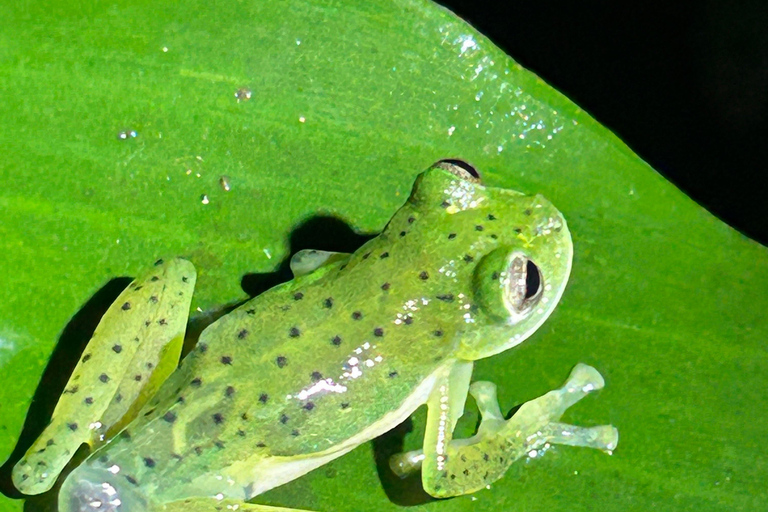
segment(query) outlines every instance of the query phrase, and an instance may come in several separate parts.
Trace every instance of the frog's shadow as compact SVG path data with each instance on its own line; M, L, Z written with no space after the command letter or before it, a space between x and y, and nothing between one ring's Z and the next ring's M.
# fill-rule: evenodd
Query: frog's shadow
M53 510L41 503L42 498L53 493L32 497L27 497L17 491L11 480L11 472L13 467L42 432L49 422L57 401L101 318L108 308L127 285L131 282L131 278L121 277L111 280L93 295L71 319L65 327L53 351L33 396L30 407L17 443L9 458L0 468L0 492L11 498L28 498L24 509L31 511Z
M15 499L26 498L24 510L29 512L56 511L56 498L62 478L52 490L37 496L25 496L17 491L11 481L12 468L20 459L49 422L57 401L101 318L108 308L131 281L130 277L119 277L111 280L93 295L71 319L63 330L36 389L17 444L8 459L0 468L0 493ZM241 287L252 298L275 286L291 279L290 257L300 250L311 249L352 253L376 235L358 234L345 222L334 216L313 216L296 227L290 235L290 253L273 272L248 274L241 279ZM391 501L401 505L412 505L431 500L421 489L420 479L416 490L413 477L401 481L390 471L387 463L389 456L399 450L410 423L406 422L374 442L375 461L384 489ZM184 354L194 345L203 329L241 303L224 305L216 310L197 315L190 319L185 342ZM81 448L63 474L77 465L87 454L85 449Z

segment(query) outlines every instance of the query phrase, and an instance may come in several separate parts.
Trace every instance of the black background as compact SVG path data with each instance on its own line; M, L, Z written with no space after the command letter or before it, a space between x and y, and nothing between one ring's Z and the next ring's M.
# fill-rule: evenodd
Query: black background
M654 168L710 212L748 236L768 246L768 206L766 181L768 150L768 0L690 2L673 0L663 3L584 0L563 1L511 0L444 0L440 3L465 19L527 69L533 71L608 127Z

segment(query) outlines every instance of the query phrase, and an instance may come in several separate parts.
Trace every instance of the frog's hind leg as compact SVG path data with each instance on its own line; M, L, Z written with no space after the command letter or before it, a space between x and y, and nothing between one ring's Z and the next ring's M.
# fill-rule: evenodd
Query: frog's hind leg
M310 512L305 509L297 509L247 503L232 499L226 499L218 500L214 498L192 498L178 501L167 504L162 507L162 512L208 512L231 511L258 512ZM153 510L150 512L161 512Z
M196 275L194 266L186 260L177 258L167 261L159 260L152 268L129 285L104 314L54 409L50 423L12 470L13 484L24 494L33 495L49 490L74 454L84 442L93 447L104 443L137 414L139 408L176 367L184 336Z
M618 432L613 426L607 425L586 428L558 422L564 411L591 392L602 388L605 382L595 369L583 364L578 364L563 387L523 404L510 420L504 420L497 403L495 385L487 382L476 382L469 388L483 417L477 434L470 439L452 440L452 429L445 429L446 419L463 412L442 406L451 402L450 396L453 392L450 381L443 386L438 386L429 401L428 423L422 460L422 479L425 490L435 497L448 497L474 492L499 479L514 461L552 444L589 447L611 452L618 442Z

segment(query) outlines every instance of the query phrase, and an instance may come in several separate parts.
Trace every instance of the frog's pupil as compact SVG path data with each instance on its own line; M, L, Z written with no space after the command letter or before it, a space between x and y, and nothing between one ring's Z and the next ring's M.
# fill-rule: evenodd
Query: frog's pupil
M531 260L527 260L526 269L526 286L525 299L529 299L537 293L541 285L540 273L538 268Z

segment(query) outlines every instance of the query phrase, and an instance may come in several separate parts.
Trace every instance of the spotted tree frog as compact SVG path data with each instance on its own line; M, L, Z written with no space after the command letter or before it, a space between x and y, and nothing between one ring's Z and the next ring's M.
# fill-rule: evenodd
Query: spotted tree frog
M510 420L504 420L493 383L470 381L474 361L513 348L534 333L555 308L565 288L571 268L572 242L562 214L542 196L483 186L473 168L460 161L440 161L418 176L409 198L380 234L351 255L304 250L293 258L294 279L257 296L212 324L202 333L194 350L177 366L195 280L195 268L183 258L161 261L127 287L103 317L62 395L48 427L14 469L13 480L20 491L32 495L49 489L81 443L88 443L94 453L66 477L59 494L59 512L205 511L231 509L254 511L278 510L245 501L298 477L393 428L423 404L429 406L423 449L393 456L390 467L401 476L421 469L423 488L435 498L468 494L498 480L514 461L550 443L614 450L619 436L611 425L584 428L558 422L565 409L605 383L595 369L579 363L564 386L522 405ZM476 435L467 439L452 438L468 393L473 395L483 418Z

